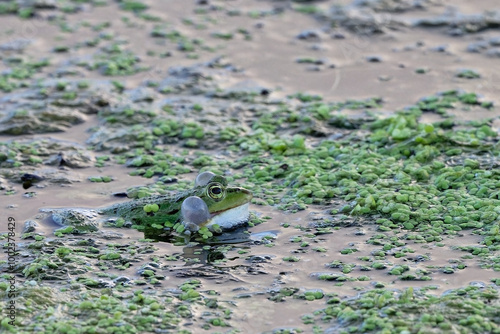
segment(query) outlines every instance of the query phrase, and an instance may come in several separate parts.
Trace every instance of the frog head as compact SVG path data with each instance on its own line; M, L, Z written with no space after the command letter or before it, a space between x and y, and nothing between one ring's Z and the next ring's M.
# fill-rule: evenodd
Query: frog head
M211 172L203 172L197 176L192 194L183 201L181 208L181 218L187 231L195 231L204 226L209 227L215 225L219 225L222 230L227 230L235 227L247 221L249 216L248 209L250 200L252 199L252 193L246 189L240 187L228 186L227 180L223 176L215 174Z

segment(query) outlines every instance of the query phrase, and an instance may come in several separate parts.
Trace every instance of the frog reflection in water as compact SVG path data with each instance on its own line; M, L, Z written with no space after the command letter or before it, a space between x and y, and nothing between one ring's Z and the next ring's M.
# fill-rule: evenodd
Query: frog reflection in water
M252 193L244 188L228 186L227 181L224 177L210 172L203 172L196 177L194 188L174 195L159 195L147 197L123 203L118 203L98 210L80 209L41 209L42 212L49 213L54 221L61 225L74 227L72 233L81 233L98 230L99 223L103 221L110 221L114 217L120 217L146 231L150 237L153 232L161 235L167 227L180 222L182 228L177 230L188 236L204 227L216 232L229 231L241 226L249 220L249 203L252 197Z

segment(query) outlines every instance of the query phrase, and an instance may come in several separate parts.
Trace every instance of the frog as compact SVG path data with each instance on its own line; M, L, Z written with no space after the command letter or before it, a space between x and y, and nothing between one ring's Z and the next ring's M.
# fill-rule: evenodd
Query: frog
M73 233L85 233L98 231L102 223L115 221L120 218L141 230L147 230L149 235L154 234L163 234L168 231L170 227L177 227L176 230L186 236L190 236L204 228L217 233L231 231L246 224L249 219L249 205L253 196L251 191L241 187L229 186L226 178L221 175L217 175L209 171L201 173L196 177L193 188L176 194L154 195L95 209L73 208L45 209L40 210L43 214L59 225L63 226L63 230Z

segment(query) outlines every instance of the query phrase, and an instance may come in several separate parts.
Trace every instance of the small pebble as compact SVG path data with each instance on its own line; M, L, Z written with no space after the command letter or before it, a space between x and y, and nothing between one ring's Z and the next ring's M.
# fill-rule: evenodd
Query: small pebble
M304 30L296 36L298 39L303 40L319 40L320 38L320 36L318 32L313 30Z
M367 56L366 59L369 62L374 63L378 63L382 62L382 58L379 56Z

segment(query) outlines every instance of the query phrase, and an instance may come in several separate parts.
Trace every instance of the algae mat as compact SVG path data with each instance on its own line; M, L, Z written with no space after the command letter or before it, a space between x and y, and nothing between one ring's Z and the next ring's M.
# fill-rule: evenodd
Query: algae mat
M1 235L4 255L0 261L1 331L8 333L313 333L499 333L500 212L498 123L500 14L491 0L470 4L465 1L356 1L352 3L327 1L105 1L83 1L0 1L0 142ZM109 222L95 232L80 233L37 218L40 207L100 207L131 198L170 193L190 188L197 173L208 170L226 176L230 183L253 191L250 225L244 236L218 245L153 240L119 220Z

